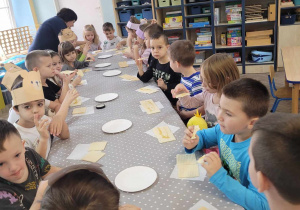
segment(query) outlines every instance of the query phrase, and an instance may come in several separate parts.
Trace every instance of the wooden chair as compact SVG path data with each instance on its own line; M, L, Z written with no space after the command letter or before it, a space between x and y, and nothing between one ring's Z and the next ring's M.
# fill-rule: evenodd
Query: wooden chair
M285 100L292 100L292 87L288 87L286 84L284 87L276 88L274 77L275 75L274 67L272 66L270 66L270 71L268 77L269 82L270 90L272 96L275 100L275 101L271 109L271 112L275 112L277 108L280 101Z

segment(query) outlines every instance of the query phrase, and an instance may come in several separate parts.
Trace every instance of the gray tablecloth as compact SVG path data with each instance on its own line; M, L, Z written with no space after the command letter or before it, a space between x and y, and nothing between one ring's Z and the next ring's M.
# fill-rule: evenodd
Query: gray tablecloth
M185 153L181 142L184 135L185 126L161 90L152 94L143 94L134 90L151 84L156 85L153 81L144 84L140 81L123 81L119 76L111 77L103 77L104 71L92 71L85 74L83 79L87 79L88 85L77 88L81 96L90 98L91 99L83 103L83 106L95 106L97 103L93 100L96 96L106 93L118 93L119 97L115 100L105 103L107 108L101 109L95 109L95 113L91 115L79 116L75 117L71 115L72 109L71 107L66 121L69 126L71 137L67 140L58 140L53 143L49 156L50 163L56 166L61 167L88 162L66 159L76 146L79 143L85 144L97 141L109 141L105 150L106 155L98 161L104 165L103 169L108 177L113 183L118 173L129 167L142 165L153 168L158 174L158 180L150 187L142 191L134 193L121 192L121 204L129 203L139 206L144 210L151 209L189 209L202 198L219 209L242 209L241 207L233 203L221 192L205 178L205 181L190 181L169 178L176 163L176 154ZM160 144L157 139L145 133L147 131L151 129L162 121L180 128L174 135L176 137L176 141ZM102 125L109 121L116 119L127 119L132 121L133 125L130 129L124 132L116 134L106 134L101 129ZM106 62L113 64L105 69L118 68L122 71L122 74L136 75L137 69L135 65L131 65L127 68L119 68L117 62L128 60L119 55L106 59L99 59L89 65L94 68L95 64ZM164 107L160 113L149 115L141 111L139 105L141 100L146 100L152 98L155 102L160 101Z

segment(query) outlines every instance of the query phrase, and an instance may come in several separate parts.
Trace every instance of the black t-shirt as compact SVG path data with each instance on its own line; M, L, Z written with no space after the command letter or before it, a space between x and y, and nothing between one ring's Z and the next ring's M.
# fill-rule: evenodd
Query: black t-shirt
M51 101L55 101L57 99L56 96L57 93L61 88L52 82L50 80L46 79L46 83L48 86L49 87L43 86L43 90L45 99L47 99Z
M0 178L0 209L11 209L15 210L24 209L30 209L35 197L41 178L48 173L51 167L48 161L44 159L37 153L32 149L26 147L25 156L25 160L28 170L28 177L25 182L20 184L12 183L4 179Z
M163 79L167 86L167 90L163 91L164 92L166 96L173 105L177 105L176 104L177 99L172 98L171 89L175 88L178 83L179 85L181 78L181 74L179 73L175 73L170 66L170 62L169 62L165 64L160 64L158 60L152 57L151 53L148 60L149 66L146 72L141 76L140 76L138 72L137 76L140 80L144 82L148 82L152 77L156 83L159 78Z

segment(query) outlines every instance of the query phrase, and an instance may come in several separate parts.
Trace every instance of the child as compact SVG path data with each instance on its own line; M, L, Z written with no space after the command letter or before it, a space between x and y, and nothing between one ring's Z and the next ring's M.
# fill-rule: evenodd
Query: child
M71 42L75 49L79 46L79 48L80 49L76 50L77 54L77 60L82 62L85 61L86 58L95 61L94 57L90 54L88 52L90 48L90 44L92 43L88 42L84 41L85 42L80 42L77 40L77 36L71 29L67 28L61 31L58 36L59 38L60 43L68 41ZM82 44L79 44L80 43Z
M218 53L211 56L203 62L200 70L203 92L192 97L188 96L183 97L179 98L180 105L186 108L198 108L204 104L205 115L205 119L209 127L214 126L217 122L217 116L219 107L219 103L223 87L227 84L239 78L239 72L235 62L232 57L227 54ZM184 92L189 93L189 92L183 84L180 84L176 86L175 90L171 90L174 98L176 95ZM181 116L190 115L184 110L179 110ZM202 112L201 107L198 111Z
M136 33L137 35L137 39L138 45L134 45L133 49L134 55L135 60L141 58L143 63L143 71L145 72L147 69L148 60L151 52L150 44L150 40L146 42L143 30L148 26L150 25L148 24L142 24L144 25L140 25Z
M62 42L60 43L58 48L58 52L64 64L63 63L62 71L66 70L70 70L81 69L89 66L89 62L81 61L79 61L76 59L77 55L76 51L74 47L70 42L66 41L67 42Z
M3 83L11 93L14 102L14 106L13 108L20 117L20 119L13 124L18 130L26 146L36 150L37 153L46 159L50 150L51 144L53 137L50 137L48 124L49 126L51 119L45 115L44 96L39 72L28 72L12 64L8 65L6 63L5 67L8 70L3 80ZM69 91L60 109L55 117L56 119L51 124L56 123L58 117L58 123L62 123L62 129L58 136L62 139L66 139L69 138L69 132L67 124L64 122L68 111L68 107L77 96L78 98L78 93L74 93Z
M257 187L259 192L265 193L271 209L276 210L286 209L293 210L300 209L300 184L299 180L300 174L300 141L300 116L298 115L282 113L276 113L265 116L256 122L251 133L253 134L249 149L250 162L249 169L249 173L253 184Z
M123 39L119 37L114 35L115 31L112 24L109 22L107 22L103 24L102 28L105 35L107 39L107 40L104 41L103 46L103 50L118 49L119 49L124 45L126 45L126 40L121 40Z
M92 24L90 25L86 25L84 26L84 30L83 34L84 40L90 43L90 47L89 52L92 51L102 50L101 49L101 42L97 33L93 25Z
M43 196L38 191L40 180L45 178L49 175L59 170L59 168L50 165L47 160L44 159L33 150L29 148L25 148L18 131L13 125L4 120L0 120L0 190L1 194L0 199L0 209L14 209L18 210L25 209L30 209L34 201L36 201Z
M174 105L176 104L176 99L172 98L171 91L180 81L181 75L174 72L170 66L169 58L167 51L169 46L167 38L165 34L161 33L157 33L152 36L150 41L151 51L153 58L146 72L144 72L142 66L142 62L137 62L138 66L138 72L137 77L143 82L148 82L152 77L158 85L163 91L170 102Z
M116 187L112 184L98 164L80 164L67 167L49 177L48 182L49 188L45 192L44 196L41 202L41 209L79 209L95 209L118 210L119 206L120 194ZM140 208L130 205L125 205L119 208L123 209L140 210Z
M63 81L66 77L66 75L61 73L62 67L62 63L59 54L56 52L51 50L47 50L47 51L50 55L52 59L52 67L54 68L55 72L55 73L54 77L51 78L51 82L52 80L57 86L62 87L63 83ZM81 80L81 76L77 76L73 81L72 83L71 83L73 87L75 87L80 84Z
M170 66L174 71L182 74L181 80L181 84L182 84L186 87L190 94L190 96L196 95L202 92L200 77L200 73L195 70L193 66L195 59L195 52L193 44L189 41L184 40L180 40L171 44L171 45L168 51L170 60ZM186 120L194 116L195 110L197 108L186 108L182 106L177 106L179 113L180 117L184 120ZM184 112L180 111L184 109ZM179 104L179 102L176 103Z
M269 104L269 94L267 89L261 82L248 78L243 78L232 82L228 84L223 88L222 95L220 99L220 109L218 115L218 123L215 127L197 131L196 139L192 140L193 127L186 129L183 144L187 153L194 153L195 151L217 145L220 152L220 157L216 152L212 152L204 156L204 163L201 164L206 170L211 182L231 200L236 203L247 209L268 209L268 204L264 195L258 192L251 182L248 174L249 160L248 150L251 138L251 131L256 121L267 113Z
M129 21L128 21L126 26L126 30L128 33L127 41L127 45L129 49L129 51L122 53L128 58L134 58L133 51L133 45L136 41L137 37L136 31L137 31L140 25L140 21L134 16L131 16Z

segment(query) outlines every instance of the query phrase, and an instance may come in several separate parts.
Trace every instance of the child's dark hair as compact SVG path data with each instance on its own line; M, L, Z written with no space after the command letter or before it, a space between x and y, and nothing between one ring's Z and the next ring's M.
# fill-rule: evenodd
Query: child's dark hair
M294 204L300 204L300 160L300 115L284 113L275 113L266 116L258 120L254 125L252 132L255 137L252 148L252 154L254 159L256 171L261 171L272 183L280 195L288 202Z
M152 37L154 34L159 33L163 33L163 28L159 25L156 23L152 24L151 24L146 27L143 31L145 32L143 33L148 33L149 37Z
M269 93L265 85L258 81L250 78L243 78L241 79L235 80L224 86L222 93L223 94L228 98L240 101L242 104L242 108L243 110L249 118L254 117L263 117L267 113L269 105Z
M51 58L56 57L54 56L59 56L58 52L56 52L52 50L45 50L46 52L50 54Z
M193 66L195 58L195 51L194 46L191 41L185 40L178 40L171 44L169 48L170 59L173 61L176 61L185 67Z
M44 50L36 50L29 52L26 56L25 61L25 65L28 70L31 71L34 69L32 68L39 67L40 63L40 58L43 57L50 57L50 54Z
M4 148L4 144L7 138L12 134L14 134L20 137L21 140L21 137L17 129L12 124L5 120L0 119L0 152L5 151L7 150Z
M153 34L150 38L152 40L156 40L161 38L162 37L164 41L165 44L168 45L169 45L168 39L166 35L163 33L155 33L157 34Z
M75 51L76 53L76 51L72 43L68 41L64 41L66 42L61 42L58 47L58 53L61 59L64 63L68 63L68 62L64 56L65 55L73 51Z
M104 23L102 27L103 31L109 31L114 30L114 28L112 24L113 23L107 22L105 23Z
M103 175L83 169L73 171L68 173L56 181L45 193L42 200L41 205L41 209L53 209L57 210L72 209L96 209L115 210L119 210L119 205L120 193L116 188L107 178L103 173Z

